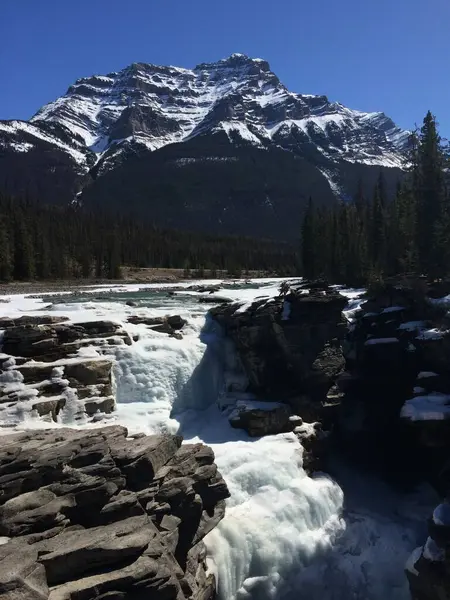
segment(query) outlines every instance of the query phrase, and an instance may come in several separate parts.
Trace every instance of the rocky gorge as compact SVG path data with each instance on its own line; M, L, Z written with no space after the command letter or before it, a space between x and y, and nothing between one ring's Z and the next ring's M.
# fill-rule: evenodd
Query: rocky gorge
M89 298L24 300L20 310L4 309L0 383L0 417L4 433L0 448L0 590L9 598L172 598L181 599L297 597L299 589L311 599L354 596L373 600L409 598L407 580L414 600L446 598L446 495L448 490L447 381L448 323L443 288L407 281L388 283L362 296L364 290L348 291L320 282L293 281L288 283L224 285L218 282L206 287L146 290L131 287L102 292L95 303ZM354 470L353 480L369 476L387 482L398 504L385 531L386 518L354 504L339 462ZM430 500L412 517L401 505L412 489L429 481L444 500L435 511ZM407 579L402 570L408 554L421 542L408 562ZM392 557L387 565L386 544L392 544ZM331 472L343 489L332 480L317 471ZM430 516L428 542L425 535L426 516Z
M340 452L365 469L372 469L388 480L407 487L425 479L431 483L445 499L429 519L429 536L424 546L416 549L408 561L406 570L413 600L431 600L450 597L447 561L450 541L450 438L449 434L450 410L450 319L447 306L438 300L446 291L446 284L413 279L388 283L370 291L354 310L343 311L347 302L336 288L323 282L303 283L284 288L277 299L256 301L243 312L236 305L215 307L211 312L234 342L248 381L248 388L261 399L277 395L284 403L280 406L255 408L245 401L232 418L232 425L246 429L252 436L290 430L297 432L304 447L306 468L327 468L326 457L332 452ZM299 426L297 414L315 423L312 429Z

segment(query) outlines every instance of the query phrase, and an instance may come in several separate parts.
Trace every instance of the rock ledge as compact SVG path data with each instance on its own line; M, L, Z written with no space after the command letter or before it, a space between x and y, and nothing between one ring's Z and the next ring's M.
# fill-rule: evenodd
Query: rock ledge
M90 600L96 598L120 599L133 598L211 600L215 595L215 577L206 570L206 551L202 539L223 518L228 489L215 464L213 450L202 444L181 445L182 438L173 435L137 436L129 437L126 428L115 426L89 430L61 429L19 433L0 437L0 538L7 542L0 545L0 596L6 600Z

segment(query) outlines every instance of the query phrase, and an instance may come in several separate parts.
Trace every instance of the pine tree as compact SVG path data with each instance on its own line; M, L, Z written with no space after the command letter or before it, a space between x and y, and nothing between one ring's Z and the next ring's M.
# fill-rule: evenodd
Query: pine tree
M3 217L0 221L0 281L8 281L12 278L13 272L12 255L9 236L8 235L5 219Z
M35 274L35 266L33 249L31 237L27 224L24 212L20 211L16 216L14 227L14 279L21 280L28 280L33 278Z
M380 274L384 271L386 258L386 242L385 219L385 206L386 202L384 180L381 173L375 186L374 191L371 208L371 218L370 239L371 249L370 259L373 269Z
M435 227L434 237L435 253L435 269L434 273L443 276L450 274L450 199L449 194L447 191L443 199L439 219Z
M428 111L420 131L417 152L417 173L415 179L416 183L417 221L417 241L419 265L424 273L434 274L436 270L436 261L438 257L438 248L441 234L437 233L437 227L445 200L444 162L444 152L441 139L438 133L435 117Z
M356 193L354 197L354 204L356 208L359 215L361 215L364 213L367 203L364 193L363 188L363 182L361 177L358 180Z
M46 234L47 232L42 230L42 222L40 225L36 241L36 276L40 279L46 280L50 278L51 274L50 247L48 238Z
M106 274L109 279L120 279L122 276L120 255L119 238L118 231L114 230L108 237L108 245L106 265Z
M301 252L303 269L303 273L306 278L313 278L317 275L316 270L316 265L315 248L317 241L315 229L316 222L312 198L310 197L303 221L301 235Z
M418 262L417 235L417 208L416 199L412 185L407 182L397 189L396 197L394 203L395 211L392 218L397 222L397 243L396 254L398 261L398 271L409 272L413 272L417 270Z

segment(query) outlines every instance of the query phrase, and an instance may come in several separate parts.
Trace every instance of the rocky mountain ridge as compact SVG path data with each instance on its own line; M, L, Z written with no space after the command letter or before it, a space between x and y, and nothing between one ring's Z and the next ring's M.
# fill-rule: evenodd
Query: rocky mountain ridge
M218 190L229 177L229 171L240 175L218 207L213 206L219 191L203 183L205 192L210 198L214 221L222 222L222 229L230 229L225 222L237 196L244 191L256 198L257 212L279 213L277 202L292 202L295 209L312 193L325 202L353 194L360 176L369 185L381 168L391 173L392 184L399 177L409 133L399 128L384 113L366 113L350 109L321 95L307 95L290 92L264 60L234 54L215 63L204 63L190 69L134 63L118 72L78 79L63 96L44 106L28 121L0 121L0 167L4 175L0 187L12 192L44 196L51 201L71 201L84 190L81 200L91 204L112 196L118 181L104 176L119 173L131 197L130 202L138 212L145 212L145 203L152 209L163 191L148 182L135 193L133 184L144 179L146 171L154 169L161 179L165 195L174 204L167 188L174 178L182 181L194 168L196 177L204 182L203 168L220 169ZM255 171L255 163L263 164L268 154L276 164L278 173L261 184L243 181L240 170L251 168L258 180L268 176ZM191 197L186 191L179 202L184 211L200 211L199 200L191 207ZM284 169L286 180L298 177L285 192L278 182ZM155 218L165 225L176 225L164 214ZM115 204L124 204L122 195ZM179 204L172 206L172 212L179 209ZM243 164L249 158L250 166Z

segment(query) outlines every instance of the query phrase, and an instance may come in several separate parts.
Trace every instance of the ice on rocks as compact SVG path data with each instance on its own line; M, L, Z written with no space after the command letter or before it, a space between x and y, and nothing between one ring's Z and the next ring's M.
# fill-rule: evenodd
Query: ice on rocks
M225 518L206 538L210 567L218 576L219 597L228 600L269 600L286 591L289 597L322 600L345 588L348 597L386 600L394 588L399 600L408 599L407 583L401 570L417 538L416 530L438 501L409 500L378 489L368 478L345 487L347 498L344 512L344 492L333 479L320 475L310 478L303 468L303 453L297 436L292 433L274 435L250 440L245 431L230 428L227 412L241 406L270 410L281 403L262 403L243 389L245 385L233 371L239 367L221 335L205 318L209 306L198 303L199 292L186 293L186 288L198 282L189 281L173 285L112 285L92 287L86 294L102 293L102 301L92 302L78 301L68 295L51 314L70 315L72 321L92 321L104 318L120 322L131 335L139 333L140 339L131 346L97 347L82 352L68 361L102 360L105 355L115 360L114 374L117 390L117 410L109 415L96 414L91 422L83 421L83 412L77 397L67 392L67 410L59 412L57 424L24 410L22 421L12 423L13 428L94 427L106 422L126 425L130 434L171 432L183 435L186 443L204 441L214 449L217 465L230 489ZM181 296L165 299L188 317L190 325L182 341L154 334L143 326L127 324L126 319L134 310L114 297L117 291L130 297L139 292L147 305L138 309L149 317L164 316L169 310L154 290L177 289ZM264 280L227 289L226 295L249 305L259 296L278 297L281 280ZM42 312L45 302L21 295L6 305L0 304L0 314L18 316L30 310ZM360 290L347 293L353 310L358 311ZM63 362L53 364L55 377L62 377ZM302 424L300 430L314 432L314 424ZM223 412L217 405L219 397L226 407ZM11 425L2 412L2 425ZM226 392L226 378L233 391Z
M405 307L401 306L391 306L382 310L382 313L388 313L401 311L405 310Z
M416 547L409 557L406 563L405 568L405 569L414 575L418 576L419 574L415 567L415 565L422 555L422 552L423 548L421 547Z
M365 346L375 345L380 344L388 344L397 343L400 341L396 338L392 337L388 337L384 338L373 338L369 339L365 342Z
M417 375L417 379L421 379L426 378L433 377L437 376L437 373L430 371L422 371Z
M423 550L423 557L428 560L434 562L441 562L445 560L445 550L439 547L435 541L430 537L428 537Z
M450 395L438 393L432 393L426 395L418 396L405 402L401 410L400 416L405 419L408 419L412 421L422 421L445 420L450 418Z
M52 369L51 377L56 379L58 378L62 378L64 374L64 367L62 366L57 366Z
M422 330L417 337L417 339L422 340L429 340L442 339L446 333L449 333L446 331L442 331L436 328L432 328L427 330Z
M441 526L450 527L450 504L446 503L440 503L435 509L433 513L433 520L435 524Z
M426 325L424 321L409 321L399 325L398 329L400 330L413 331L425 329Z

